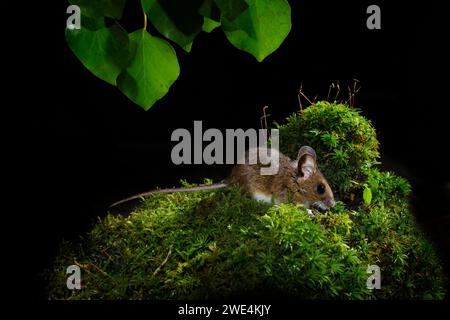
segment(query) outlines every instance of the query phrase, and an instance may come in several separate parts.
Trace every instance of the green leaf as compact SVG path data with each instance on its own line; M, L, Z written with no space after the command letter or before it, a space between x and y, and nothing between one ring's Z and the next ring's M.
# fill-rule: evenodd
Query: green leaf
M129 98L144 109L148 110L153 104L167 93L170 87L177 78L180 71L175 51L172 46L162 39L152 36L146 31L142 29L129 34L132 57L129 67L119 75L117 82L119 89Z
M70 48L87 69L91 71L94 75L107 82L114 85L116 84L116 78L125 67L128 61L129 53L129 47L128 34L117 24L108 28L104 27L96 30L90 30L82 26L81 30L72 30L66 29L66 40Z
M215 21L218 22L220 21L220 11L217 5L214 1L215 0L204 0L204 1L199 10L198 13L205 17Z
M108 17L116 19L121 19L126 0L69 0L70 3L79 6L82 14L87 16L94 17Z
M371 204L372 198L372 192L370 188L366 186L363 192L363 199L365 204L369 206Z
M214 0L216 4L219 8L221 12L221 13L227 20L232 21L242 14L249 7L246 1L244 0Z
M226 13L222 12L221 20L223 29L229 41L236 47L242 50L250 53L260 62L277 49L287 36L291 28L291 12L289 4L286 0L246 0L249 7L233 20L228 19Z
M106 28L105 18L95 18L87 16L81 15L81 27L84 28L94 31L102 28Z
M156 2L156 0L141 0L141 6L144 12L148 12L151 8Z
M208 18L209 17L204 17L203 31L207 32L208 33L212 32L215 29L221 25L221 23Z
M193 41L197 34L202 31L202 29L204 22L203 16L198 13L203 0L177 1L179 0L157 0L147 13L150 21L161 34L168 39L173 41L182 47L185 51L189 52L191 49Z

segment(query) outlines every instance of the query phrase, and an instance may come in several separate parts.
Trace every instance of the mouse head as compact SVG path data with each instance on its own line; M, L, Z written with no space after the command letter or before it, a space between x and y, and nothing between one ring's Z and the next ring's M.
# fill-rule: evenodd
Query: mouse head
M317 165L315 150L308 146L302 146L299 151L295 165L297 174L295 183L298 191L294 193L293 198L294 202L299 202L304 204L308 208L312 208L317 210L320 212L324 212L335 205L333 193L327 181L320 171Z

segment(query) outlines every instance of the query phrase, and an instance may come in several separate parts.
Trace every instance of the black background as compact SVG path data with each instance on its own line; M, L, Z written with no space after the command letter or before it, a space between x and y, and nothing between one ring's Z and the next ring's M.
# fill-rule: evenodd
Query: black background
M32 295L45 300L45 280L39 275L51 262L62 239L75 239L88 230L97 217L105 216L108 205L121 198L157 187L175 187L183 177L193 182L201 182L205 176L219 180L225 177L229 169L225 166L176 166L171 163L170 152L174 145L169 138L175 128L193 129L193 120L203 120L203 128L259 128L263 105L269 105L270 120L279 122L298 109L297 93L301 82L308 98L326 99L330 82L338 80L343 84L340 98L347 99L347 84L358 78L362 87L356 97L356 105L376 128L381 145L382 167L407 178L413 183L412 209L422 227L436 244L448 269L450 213L450 175L448 149L448 105L445 67L448 55L443 48L449 37L444 30L445 20L440 17L441 7L428 1L417 4L406 1L289 1L292 9L292 30L280 48L260 64L252 56L232 47L221 30L198 35L189 54L175 45L182 73L167 95L146 112L132 103L116 88L96 78L85 69L66 45L64 37L67 3L55 4L45 14L49 17L41 27L28 34L35 68L19 85L33 87L19 98L24 105L22 117L27 129L18 144L23 155L26 184L19 191L22 201L33 205L28 220L27 259L34 262ZM129 33L143 26L138 1L128 1L123 24ZM381 6L382 30L367 30L366 25L366 9L371 3Z

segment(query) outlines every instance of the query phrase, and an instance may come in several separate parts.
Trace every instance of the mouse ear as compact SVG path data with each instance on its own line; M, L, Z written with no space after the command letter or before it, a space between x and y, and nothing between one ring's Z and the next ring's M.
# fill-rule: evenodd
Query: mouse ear
M311 156L316 162L316 153L314 149L308 146L302 146L299 150L298 154L297 159L299 159L304 155L306 154Z
M299 150L298 157L298 166L297 164L298 176L299 176L301 180L305 180L311 177L315 172L317 167L316 160L316 155L315 150L308 146L304 146Z

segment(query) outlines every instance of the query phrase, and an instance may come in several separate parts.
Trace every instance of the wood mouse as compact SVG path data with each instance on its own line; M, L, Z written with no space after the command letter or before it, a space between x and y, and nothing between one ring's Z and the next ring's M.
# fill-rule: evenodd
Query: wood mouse
M268 152L278 152L272 149L259 150L255 148L249 150L244 154L247 160L235 166L227 179L220 183L210 185L187 188L177 188L154 190L136 195L117 202L111 205L111 207L138 198L150 195L154 193L164 193L187 192L218 189L233 185L238 185L251 195L256 200L275 204L291 202L301 204L308 209L314 209L320 212L325 212L335 205L333 193L327 181L318 168L315 150L308 146L304 146L299 149L297 158L293 160L279 152L279 166L278 173L271 175L261 175L262 163L268 163L267 159L264 159L264 155L268 155ZM248 164L252 157L257 160L255 164Z

